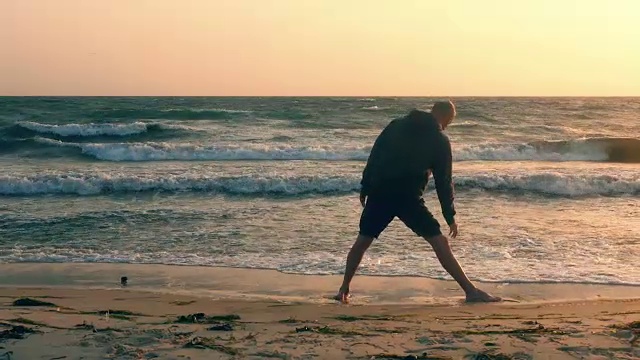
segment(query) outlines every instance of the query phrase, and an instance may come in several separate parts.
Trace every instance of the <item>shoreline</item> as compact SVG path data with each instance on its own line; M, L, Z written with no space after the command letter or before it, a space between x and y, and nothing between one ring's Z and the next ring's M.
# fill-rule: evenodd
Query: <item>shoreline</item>
M0 263L0 289L14 288L49 289L73 289L82 290L93 289L141 291L223 299L242 299L292 301L304 303L335 303L330 298L337 291L343 275L308 275L283 273L278 270L174 265L105 263ZM453 305L462 302L463 294L453 280L439 280L421 277L356 275L352 284L353 304L410 304ZM617 300L640 299L640 286L617 284L544 283L528 283L476 282L480 287L505 298L522 303L549 303L600 300ZM128 284L125 288L119 284L122 276L128 277Z

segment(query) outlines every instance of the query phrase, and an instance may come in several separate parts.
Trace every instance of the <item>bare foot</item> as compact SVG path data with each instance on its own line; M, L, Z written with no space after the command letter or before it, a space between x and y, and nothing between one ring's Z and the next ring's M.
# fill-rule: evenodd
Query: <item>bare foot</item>
M346 291L340 290L337 295L334 296L333 299L340 302L344 304L348 304L351 296L348 290Z
M493 296L488 293L480 289L476 289L471 292L466 294L466 302L471 303L482 303L497 302L501 302L502 298L495 296Z

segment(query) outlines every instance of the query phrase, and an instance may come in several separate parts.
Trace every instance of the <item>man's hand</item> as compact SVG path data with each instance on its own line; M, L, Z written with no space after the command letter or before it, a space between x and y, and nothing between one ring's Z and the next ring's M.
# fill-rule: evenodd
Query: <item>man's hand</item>
M367 196L363 194L360 194L360 202L363 208L364 206L365 208L366 200Z
M453 223L449 225L450 230L449 235L450 236L453 238L456 238L458 234L458 227L456 223Z

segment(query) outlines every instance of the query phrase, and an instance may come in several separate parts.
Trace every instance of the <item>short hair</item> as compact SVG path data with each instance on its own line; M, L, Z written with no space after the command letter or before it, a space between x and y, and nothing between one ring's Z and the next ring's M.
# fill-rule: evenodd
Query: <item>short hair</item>
M457 115L455 106L450 100L448 101L439 101L434 104L431 111L433 112L450 114L454 116L454 117Z

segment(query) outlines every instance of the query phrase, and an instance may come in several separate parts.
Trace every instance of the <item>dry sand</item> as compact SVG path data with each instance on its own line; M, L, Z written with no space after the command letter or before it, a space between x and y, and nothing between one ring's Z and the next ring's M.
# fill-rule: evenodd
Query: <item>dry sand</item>
M518 301L498 304L470 305L462 304L462 295L453 282L415 278L359 276L355 278L353 304L342 305L330 300L340 282L338 276L297 276L262 270L164 266L159 265L71 264L0 264L0 359L231 359L519 359L640 359L640 287L551 284L482 284L483 288ZM26 298L49 303L32 305L14 301ZM120 275L130 278L126 289L119 286Z

